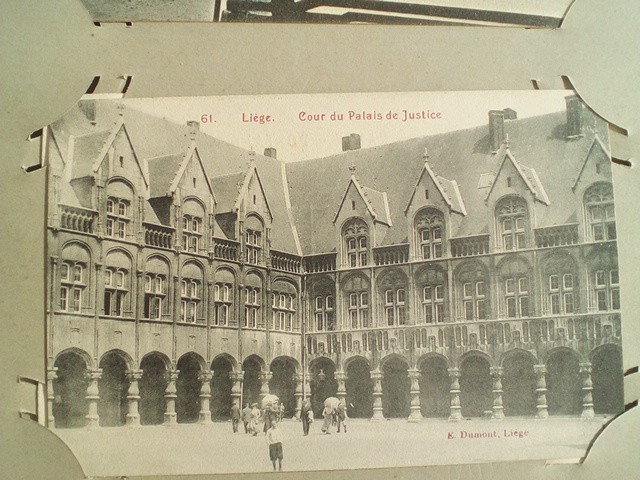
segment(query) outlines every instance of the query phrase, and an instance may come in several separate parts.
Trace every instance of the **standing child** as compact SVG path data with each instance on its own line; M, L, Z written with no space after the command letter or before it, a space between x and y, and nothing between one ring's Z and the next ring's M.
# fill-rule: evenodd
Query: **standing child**
M269 455L273 466L273 470L276 471L276 460L278 463L278 470L281 471L282 469L283 452L282 439L282 435L280 430L276 422L273 422L270 427L267 431L266 436L266 440L269 447Z

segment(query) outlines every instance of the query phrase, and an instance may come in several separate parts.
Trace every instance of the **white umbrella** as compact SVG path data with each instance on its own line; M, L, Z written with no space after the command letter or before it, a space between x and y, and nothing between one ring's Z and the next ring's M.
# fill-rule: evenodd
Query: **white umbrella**
M328 397L324 402L324 406L329 408L336 409L340 403L339 399L335 397Z
M262 402L262 408L267 408L265 407L270 406L275 403L279 401L279 399L276 395L270 394L268 394L263 397Z

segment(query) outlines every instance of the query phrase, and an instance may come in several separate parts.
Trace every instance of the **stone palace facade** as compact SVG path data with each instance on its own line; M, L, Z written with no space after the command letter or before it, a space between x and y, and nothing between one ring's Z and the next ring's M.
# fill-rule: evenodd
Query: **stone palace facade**
M357 134L342 138L342 153L330 157L291 163L280 162L273 147L260 156L201 133L198 122L178 125L110 101L85 100L48 129L46 146L49 168L47 333L49 423L56 428L203 422L227 418L231 403L256 402L268 392L280 396L290 417L299 414L303 397L310 396L317 414L328 395L345 399L350 417L404 419L527 416L615 414L623 409L619 278L607 127L584 108L576 97L567 97L567 111L520 120L512 109L490 111L486 126L361 149Z

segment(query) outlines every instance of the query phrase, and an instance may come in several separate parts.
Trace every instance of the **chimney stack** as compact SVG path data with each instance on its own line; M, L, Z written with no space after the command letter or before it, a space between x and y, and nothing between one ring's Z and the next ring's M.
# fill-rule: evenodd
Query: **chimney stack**
M495 153L499 149L504 139L504 111L500 110L490 110L489 113L489 131L491 153Z
M361 138L359 134L352 133L348 136L342 137L342 151L357 150L361 148Z
M277 159L277 152L276 148L270 147L264 149L264 156L269 157L275 159Z
M195 121L187 121L187 125L189 128L189 135L191 140L195 140L197 134L199 130L199 122Z
M567 138L575 138L583 135L584 131L583 132L584 122L583 113L584 107L580 99L575 95L570 95L572 96L565 97L566 105L567 124L566 125L566 134Z

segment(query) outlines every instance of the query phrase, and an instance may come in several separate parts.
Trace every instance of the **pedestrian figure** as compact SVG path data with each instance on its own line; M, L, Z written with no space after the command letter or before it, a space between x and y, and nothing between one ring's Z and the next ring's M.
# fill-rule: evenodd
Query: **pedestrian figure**
M344 433L348 432L347 431L347 427L346 422L347 417L346 410L346 406L341 402L338 406L336 411L337 419L337 432L340 433L341 429L341 425L342 425L344 429Z
M278 421L282 421L283 417L284 417L285 409L284 403L280 403L279 413L279 417Z
M283 451L282 438L282 434L280 430L277 425L277 422L273 422L270 427L266 434L266 440L269 447L269 455L273 466L273 470L276 471L276 460L278 464L278 470L281 471L282 469Z
M251 413L252 409L250 407L249 403L245 403L245 407L242 411L242 418L244 425L244 429L245 433L249 433L249 424L251 420Z
M255 437L258 433L258 426L259 420L261 416L261 413L256 402L252 406L251 412L250 423L250 431Z
M310 425L313 421L313 412L310 401L306 399L303 403L301 411L301 419L303 427L303 432L305 436L309 434Z
M332 424L334 413L334 409L329 406L325 406L323 412L323 417L324 419L322 428L322 432L326 434L330 434L329 430Z
M238 431L238 427L241 416L241 413L239 408L236 402L234 402L231 408L231 418L233 433L237 433Z
M263 430L265 435L269 429L271 425L277 423L280 410L276 401L267 405L264 410L264 426Z

